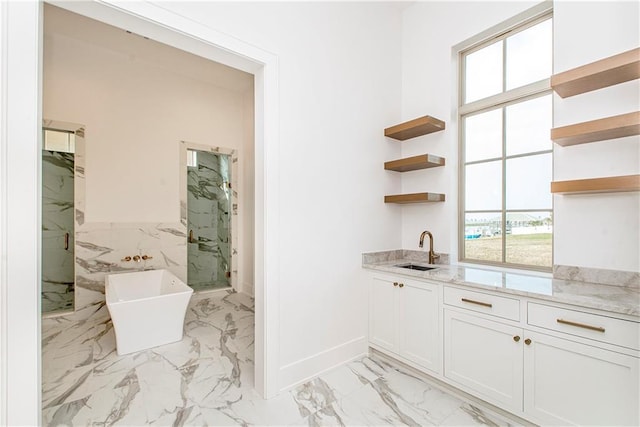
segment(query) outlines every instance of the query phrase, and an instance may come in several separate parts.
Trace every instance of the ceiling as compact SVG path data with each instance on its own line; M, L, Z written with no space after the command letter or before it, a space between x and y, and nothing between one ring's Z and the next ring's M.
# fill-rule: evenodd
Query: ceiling
M45 3L44 8L44 26L45 48L48 39L59 36L69 37L125 55L132 59L138 60L170 71L175 73L229 90L240 92L245 92L253 87L253 75L201 57L109 25L65 10Z

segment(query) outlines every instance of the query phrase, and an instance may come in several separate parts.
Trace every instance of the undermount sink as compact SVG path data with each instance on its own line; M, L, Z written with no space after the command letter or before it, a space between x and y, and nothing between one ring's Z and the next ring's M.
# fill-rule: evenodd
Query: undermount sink
M417 264L409 263L407 264L403 264L395 265L395 267L410 269L414 270L425 271L436 269L438 267L425 266Z

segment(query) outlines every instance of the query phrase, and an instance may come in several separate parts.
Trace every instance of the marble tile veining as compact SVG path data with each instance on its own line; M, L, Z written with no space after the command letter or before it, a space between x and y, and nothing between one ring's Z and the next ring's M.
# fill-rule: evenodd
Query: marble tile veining
M554 265L553 270L554 278L575 281L587 282L626 287L640 290L640 272L632 272L612 270L598 269L572 266Z
M272 399L264 400L253 390L254 346L254 303L251 297L231 291L194 295L187 311L184 339L179 342L122 356L116 355L114 332L106 310L97 309L91 317L82 317L77 313L64 317L43 319L43 424L49 426L98 426L113 425L212 426L251 425L308 426L397 425L510 425L510 421L486 409L470 404L382 358L372 355L340 366Z

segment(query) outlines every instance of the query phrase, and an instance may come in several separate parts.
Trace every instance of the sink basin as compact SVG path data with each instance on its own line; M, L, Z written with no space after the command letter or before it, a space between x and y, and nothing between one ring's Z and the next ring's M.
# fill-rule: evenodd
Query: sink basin
M410 263L406 264L395 265L395 267L410 269L414 270L425 271L436 269L438 267L425 266L417 264Z

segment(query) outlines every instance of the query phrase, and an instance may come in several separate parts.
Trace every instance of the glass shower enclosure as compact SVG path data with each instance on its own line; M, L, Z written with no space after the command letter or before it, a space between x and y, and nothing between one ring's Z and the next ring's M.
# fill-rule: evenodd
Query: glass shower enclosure
M188 260L187 282L196 291L229 288L231 283L231 156L226 154L188 149L187 154L187 253Z
M41 310L43 314L73 311L75 274L74 261L74 167L75 135L71 132L44 129L44 148L42 152L42 255Z

